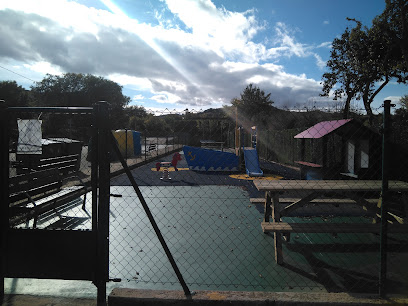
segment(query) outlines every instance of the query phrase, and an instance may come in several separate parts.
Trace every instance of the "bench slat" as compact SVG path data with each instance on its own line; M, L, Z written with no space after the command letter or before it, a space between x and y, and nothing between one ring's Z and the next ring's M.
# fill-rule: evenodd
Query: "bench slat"
M56 169L50 169L48 170L40 171L27 174L19 175L15 177L10 178L9 190L10 194L26 192L26 191L33 190L42 186L52 184L59 181L60 179L59 171Z
M317 199L313 199L310 203L315 204L355 204L357 203L353 200L349 199L328 198L326 199L321 198ZM293 203L298 201L302 198L279 198L279 202L282 203ZM264 204L265 202L265 198L250 198L250 202L254 204ZM378 199L366 199L369 203L373 204L377 204L378 203Z
M30 168L22 162L20 161L15 162L16 167L21 170L30 171L40 171L49 169L53 169L55 168L61 171L61 170L72 172L77 171L79 166L80 160L80 154L73 154L71 155L65 155L54 157L44 158L40 159L38 163L34 168Z
M10 206L14 206L15 205L20 206L25 205L31 201L28 198L26 193L28 193L33 200L36 201L43 198L48 196L51 194L59 191L62 185L63 184L59 181L49 184L48 184L35 189L30 190L26 192L16 193L12 195L10 195Z
M275 222L277 223L262 222L261 225L264 232L280 232L289 233L293 232L298 233L380 233L381 224L361 223L297 223ZM389 233L408 233L408 224L389 224L387 228Z

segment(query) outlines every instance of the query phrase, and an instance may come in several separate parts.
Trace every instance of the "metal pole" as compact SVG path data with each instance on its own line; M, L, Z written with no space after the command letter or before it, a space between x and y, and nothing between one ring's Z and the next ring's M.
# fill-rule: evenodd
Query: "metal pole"
M382 181L381 204L381 220L380 243L380 264L379 287L379 293L380 297L385 297L387 266L387 228L388 220L387 222L388 200L388 172L389 168L388 164L389 158L389 143L388 145L390 130L390 116L391 100L384 100L383 125L383 130L382 153Z
M127 133L128 131L126 127L125 132L125 138L126 136L125 141L125 159L127 162L128 150L128 144Z
M98 196L98 148L98 126L97 128L98 122L97 118L98 116L98 108L96 103L93 110L93 118L92 131L90 145L88 149L90 149L91 163L91 178L92 200L92 230L95 234L97 231L97 224L98 220L97 218Z
M145 134L145 138L144 136L145 140L144 143L145 141L145 160L147 160L147 140L146 131Z
M7 236L9 217L8 213L9 209L9 160L9 148L8 119L7 108L4 101L0 99L0 172L0 204L1 202L0 209L0 303L2 303L4 299L4 279L6 272L6 268Z
M98 150L99 182L98 195L99 199L98 204L98 229L97 233L98 267L97 273L98 277L98 281L97 285L98 289L97 300L98 305L106 305L106 283L109 278L109 206L110 184L110 170L109 155L111 139L110 138L111 133L109 129L109 123L108 102L102 101L97 103Z

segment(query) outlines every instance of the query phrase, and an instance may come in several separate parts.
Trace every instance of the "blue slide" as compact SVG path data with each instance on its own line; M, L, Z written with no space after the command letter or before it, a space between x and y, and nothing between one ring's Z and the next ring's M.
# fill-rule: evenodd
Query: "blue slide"
M246 170L247 175L252 176L263 176L263 172L260 168L259 160L258 157L257 150L252 148L246 148L243 150L244 154Z

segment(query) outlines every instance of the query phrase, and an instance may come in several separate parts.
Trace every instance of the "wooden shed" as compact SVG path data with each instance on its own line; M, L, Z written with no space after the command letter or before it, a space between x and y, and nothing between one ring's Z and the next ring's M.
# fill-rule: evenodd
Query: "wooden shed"
M296 162L301 166L301 174L303 179L343 179L348 178L363 179L379 179L381 176L381 165L382 143L381 135L354 119L342 119L344 120L323 121L294 136L294 138L300 139L300 160Z

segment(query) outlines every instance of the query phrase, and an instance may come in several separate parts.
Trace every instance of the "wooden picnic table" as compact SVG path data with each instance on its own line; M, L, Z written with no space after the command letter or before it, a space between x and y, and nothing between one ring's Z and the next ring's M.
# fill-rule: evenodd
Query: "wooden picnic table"
M364 208L373 209L377 209L376 200L367 198L367 194L372 197L373 192L379 195L381 191L382 183L380 180L279 180L275 181L261 180L253 180L254 184L259 191L265 191L264 214L264 219L261 225L264 232L275 232L275 258L278 264L282 263L282 239L281 234L288 236L290 232L317 233L334 233L347 232L351 233L378 232L380 228L379 224L359 224L351 223L346 225L335 223L324 224L318 223L286 223L282 222L281 218L312 201L319 204L330 203L334 204L338 201L344 201L344 198L348 199L348 203L361 204ZM404 205L408 204L407 203L406 193L408 192L408 183L400 181L389 181L389 192L402 192ZM280 195L286 192L297 192L302 195L300 198L280 209ZM404 232L408 231L408 224L394 224L392 228L390 226L390 232ZM327 198L327 201L313 201L317 198L322 197ZM269 221L272 216L272 222Z

